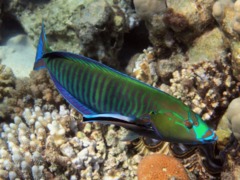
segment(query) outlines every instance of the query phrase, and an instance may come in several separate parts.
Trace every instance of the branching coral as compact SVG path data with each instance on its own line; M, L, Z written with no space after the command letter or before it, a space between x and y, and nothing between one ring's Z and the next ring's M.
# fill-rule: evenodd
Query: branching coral
M82 124L79 132L82 134L79 138L78 133L74 134L76 126L82 123L70 117L70 112L63 104L59 112L56 110L45 112L36 105L34 109L30 108L25 108L22 116L14 116L14 122L9 124L5 123L1 123L0 130L1 135L0 144L0 178L4 178L11 177L27 179L37 179L53 177L69 178L88 179L91 177L94 179L100 179L104 176L108 177L114 172L116 178L128 177L132 179L136 174L136 163L141 158L133 158L133 160L127 160L127 145L123 142L119 141L120 131L113 126L108 127L106 136L107 148L104 144L99 126L92 124L90 133ZM134 171L129 170L129 164L135 167ZM105 155L108 151L108 156ZM101 173L103 170L105 173ZM119 166L125 164L121 167Z
M1 106L5 108L6 110L4 114L10 114L17 113L20 115L25 107L33 107L34 103L38 105L38 106L42 106L44 103L44 109L47 110L53 109L55 105L57 108L60 104L65 103L65 102L62 97L55 88L53 84L45 70L42 70L38 72L33 72L30 74L31 78L16 79L15 83L15 87L11 89L10 93L9 91L9 96L5 96L5 97Z
M232 99L238 95L240 85L233 78L231 69L228 63L222 60L211 62L203 62L193 65L188 65L187 67L173 73L173 78L170 80L171 84L170 88L171 94L176 97L181 99L185 104L190 105L195 112L202 115L203 119L208 120L212 118L218 114L216 110L221 110L222 108L226 108L231 99Z

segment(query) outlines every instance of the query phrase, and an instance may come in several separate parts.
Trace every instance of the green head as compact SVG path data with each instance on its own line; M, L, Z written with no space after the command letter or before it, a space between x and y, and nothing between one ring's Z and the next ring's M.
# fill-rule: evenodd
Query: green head
M202 120L200 116L196 114L189 109L185 114L185 116L181 115L176 112L164 110L156 112L153 112L149 113L149 117L153 127L155 131L161 139L164 139L171 142L174 142L190 144L197 144L208 143L213 142L217 140L217 137L213 130Z

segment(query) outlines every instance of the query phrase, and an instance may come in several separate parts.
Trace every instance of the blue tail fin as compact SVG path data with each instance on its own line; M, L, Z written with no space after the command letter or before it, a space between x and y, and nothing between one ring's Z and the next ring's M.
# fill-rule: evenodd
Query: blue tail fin
M45 63L43 58L42 58L45 53L51 52L51 49L49 48L45 32L44 28L44 24L42 22L42 27L40 36L37 48L37 50L34 66L34 70L38 70L43 68L45 67Z

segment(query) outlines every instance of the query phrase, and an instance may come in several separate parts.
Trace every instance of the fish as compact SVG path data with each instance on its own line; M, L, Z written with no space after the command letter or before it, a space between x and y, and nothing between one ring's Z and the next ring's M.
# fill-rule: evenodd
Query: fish
M83 117L83 122L89 123L94 122L105 124L112 124L126 128L130 132L123 140L130 141L142 136L148 138L164 141L187 144L200 144L213 143L218 139L213 129L208 126L201 118L198 114L194 113L191 109L180 100L158 89L103 64L97 61L79 54L62 51L54 51L49 47L44 28L44 24L42 24L41 32L37 49L36 57L33 70L37 70L46 68L55 86L64 99L76 109Z

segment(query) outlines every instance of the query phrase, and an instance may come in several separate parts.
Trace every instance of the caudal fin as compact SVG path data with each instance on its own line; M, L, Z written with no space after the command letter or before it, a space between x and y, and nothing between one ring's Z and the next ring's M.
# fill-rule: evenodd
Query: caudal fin
M49 48L45 32L44 28L44 24L42 22L42 27L40 36L37 48L36 58L35 59L34 68L32 69L37 70L44 68L45 67L45 63L43 58L42 58L45 53L51 52L51 49Z

